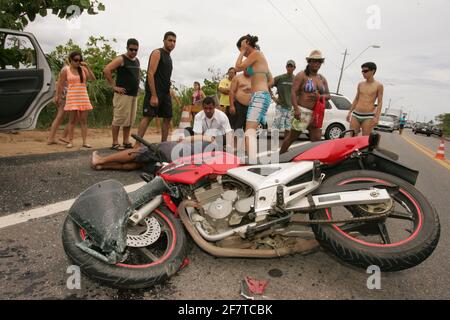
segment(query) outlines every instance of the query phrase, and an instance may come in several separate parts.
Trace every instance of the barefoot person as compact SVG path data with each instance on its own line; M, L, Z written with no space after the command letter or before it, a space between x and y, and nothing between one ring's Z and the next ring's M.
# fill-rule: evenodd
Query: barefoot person
M157 154L146 146L141 146L140 144L136 144L132 149L114 153L112 155L101 157L97 151L93 152L91 159L91 168L95 170L116 170L131 171L141 169L147 172L153 173L153 170L156 163L161 161L169 163L177 159L172 158L172 152L176 146L178 146L180 142L168 141L152 145L158 150L159 154ZM196 153L198 149L194 147L190 140L187 140L180 143L186 143L191 145L186 148L178 148L175 158L180 158L186 156L190 156ZM202 151L210 144L206 142L202 144Z
M271 100L269 89L272 85L274 80L269 68L268 63L263 53L259 50L258 41L258 37L247 35L240 38L237 44L240 54L236 63L236 71L239 72L246 70L251 78L251 85L252 97L249 105L246 122L246 149L250 163L257 163L257 144L256 131L259 124L266 124L266 116Z
M351 130L354 130L357 136L362 128L362 136L369 136L373 129L379 122L383 104L383 98L384 88L382 84L374 79L374 76L377 70L376 64L372 62L369 62L362 65L362 73L366 81L362 82L358 85L357 94L347 117L347 121L351 123ZM376 101L378 101L377 107L375 107Z
M318 73L325 60L322 54L319 50L314 50L306 59L308 64L305 70L299 73L294 79L291 94L291 99L294 110L294 116L290 133L284 140L279 154L286 153L293 142L297 140L300 134L306 130L309 131L310 141L320 141L322 134L322 128L317 128L311 123L313 116L313 110L318 100L323 97L328 101L331 97L329 91L327 80L323 76Z
M140 62L137 56L139 48L139 42L135 39L129 39L127 42L127 52L116 58L104 68L104 75L114 91L113 108L114 106L112 128L112 150L117 150L130 149L134 146L129 142L131 129L134 123L136 118L137 102L137 98L139 90L140 74ZM119 145L119 133L121 126L123 129L123 145ZM117 79L113 80L113 72L117 70Z
M81 53L77 52L72 52L69 57L69 63L71 64L63 69L57 89L55 102L59 105L62 99L62 94L64 87L64 82L68 84L67 88L66 101L64 108L70 115L68 128L69 142L67 148L73 148L73 140L74 128L77 122L80 122L83 143L82 147L87 148L92 148L87 142L88 127L87 123L88 115L88 111L93 110L87 91L87 80L96 80L95 76L86 63L83 61Z
M156 117L163 118L162 133L162 142L167 141L169 132L170 123L173 115L172 104L172 100L170 92L171 86L171 79L173 67L171 53L175 48L177 39L175 33L171 32L167 32L164 36L164 44L163 48L157 49L152 52L149 61L147 75L147 79L145 85L145 94L143 112L144 117L141 121L139 128L138 135L143 138L150 122Z

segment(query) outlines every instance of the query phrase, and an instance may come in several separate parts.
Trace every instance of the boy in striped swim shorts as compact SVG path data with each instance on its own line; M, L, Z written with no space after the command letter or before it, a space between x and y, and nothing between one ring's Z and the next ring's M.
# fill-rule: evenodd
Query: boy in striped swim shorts
M365 80L358 85L357 95L347 116L347 121L350 122L351 129L354 130L357 136L362 129L363 136L369 136L374 128L378 123L383 105L383 95L384 89L382 84L374 79L374 76L377 70L376 64L372 62L369 62L362 65L362 73ZM376 101L378 101L378 105L374 106Z

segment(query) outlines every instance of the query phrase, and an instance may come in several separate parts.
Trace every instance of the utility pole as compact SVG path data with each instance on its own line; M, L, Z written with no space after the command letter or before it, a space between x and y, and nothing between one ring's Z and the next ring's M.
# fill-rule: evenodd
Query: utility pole
M340 86L342 78L345 65L346 58L348 54L348 50L346 48L344 55L343 63L341 69L338 85L337 89L336 94L339 94Z

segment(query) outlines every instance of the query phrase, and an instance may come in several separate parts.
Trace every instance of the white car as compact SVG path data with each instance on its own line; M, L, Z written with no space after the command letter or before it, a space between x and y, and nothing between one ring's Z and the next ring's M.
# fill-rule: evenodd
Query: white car
M375 128L375 130L377 130L388 131L392 133L395 129L395 120L392 116L388 116L382 115L378 124Z
M38 118L40 112L53 98L55 90L55 83L50 67L42 50L37 40L31 33L21 32L13 30L4 29L0 29L0 131L21 130L31 130L35 128Z
M349 99L341 95L331 94L331 99L327 101L324 119L323 128L323 134L326 140L336 139L339 138L341 134L345 131L349 130L350 126L346 119L352 104ZM273 124L275 119L276 113L276 106L273 102L269 108L266 116L267 122L267 128L269 128L269 135L271 130L273 130ZM284 130L280 131L280 137L284 137Z

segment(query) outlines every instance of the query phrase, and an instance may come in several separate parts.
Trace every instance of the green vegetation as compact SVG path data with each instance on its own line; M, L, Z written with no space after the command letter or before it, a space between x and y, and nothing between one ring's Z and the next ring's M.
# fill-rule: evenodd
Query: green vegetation
M436 117L436 121L440 124L439 125L443 130L444 136L449 137L450 137L450 113L445 113L447 114L442 114Z
M22 30L27 26L30 21L34 21L37 15L44 17L51 11L51 14L57 15L61 19L69 19L78 14L82 14L86 12L91 15L95 15L100 11L105 11L105 5L97 0L38 0L30 1L8 0L0 0L0 28ZM77 10L72 10L73 6L77 6Z
M86 48L82 49L70 39L65 45L61 45L55 48L47 57L56 80L62 68L68 63L67 59L71 52L78 51L82 53L84 61L90 66L97 79L88 83L88 90L91 101L94 107L93 111L89 117L89 126L96 127L110 126L112 119L112 105L113 91L103 76L103 68L119 54L113 49L111 44L117 42L115 39L109 40L102 37L90 37L86 44ZM49 128L56 114L56 106L51 102L40 114L37 127L40 129L45 129Z

